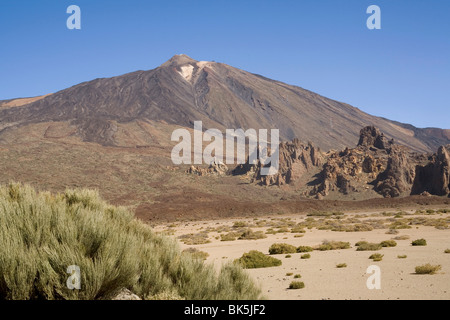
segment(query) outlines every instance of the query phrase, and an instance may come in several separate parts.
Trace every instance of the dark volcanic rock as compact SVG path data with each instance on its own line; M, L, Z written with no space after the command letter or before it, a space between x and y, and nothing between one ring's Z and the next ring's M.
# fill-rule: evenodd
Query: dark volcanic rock
M397 197L410 190L412 184L414 179L415 173L414 165L410 162L410 155L405 150L401 150L398 146L392 146L388 161L386 170L378 175L374 191L376 191L385 197Z
M438 195L440 196L450 194L450 145L445 146L441 146L436 153L432 155L429 163L425 165L418 165L416 168L416 173L414 182L412 187L411 194L420 194L427 192L433 195Z
M372 146L379 149L386 149L391 146L394 142L391 138L390 142L379 129L373 126L368 126L360 130L360 138L358 144L358 146L370 147Z

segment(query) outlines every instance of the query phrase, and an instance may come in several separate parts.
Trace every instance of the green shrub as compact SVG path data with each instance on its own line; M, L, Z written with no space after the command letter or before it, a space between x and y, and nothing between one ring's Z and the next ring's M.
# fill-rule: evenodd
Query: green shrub
M418 274L434 274L441 269L441 266L439 265L432 265L428 263L427 264L415 267L415 273Z
M256 232L250 229L246 229L248 230L243 231L238 238L238 240L253 240L262 239L268 237L261 231L256 231Z
M275 243L274 245L273 243L269 249L269 254L282 254L297 253L296 248L295 246L284 243Z
M289 289L301 289L305 287L305 284L303 282L297 281L292 281L289 286Z
M205 232L199 232L201 233L193 234L194 233L186 234L182 235L178 237L184 244L189 245L197 245L209 243L211 242L208 238L208 234Z
M289 258L293 257L289 254L285 256L285 258Z
M371 259L374 261L382 261L382 259L384 255L383 255L379 253L374 253L376 254L373 254L368 258Z
M273 257L268 256L261 252L254 250L243 254L243 256L235 261L239 263L244 269L261 268L280 266L282 263L282 261Z
M349 242L337 241L329 241L325 240L321 245L317 247L317 250L321 251L334 250L342 249L346 249L350 248L350 244Z
M302 255L301 254L301 259L308 259L312 256L311 255L307 253Z
M209 257L209 254L207 252L201 251L196 248L187 248L182 251L183 254L189 254L194 258L198 259L205 260Z
M400 232L396 229L390 229L384 233L388 234L397 234Z
M248 226L248 223L244 221L237 221L233 224L232 228L236 229L243 228Z
M312 247L308 246L298 246L296 250L298 253L311 252L314 250Z
M295 273L294 278L297 279L301 278L301 275L300 274L296 274Z
M423 239L418 239L411 242L412 246L426 246L427 244L426 240L422 238Z
M222 241L235 241L239 235L239 233L233 232L228 232L230 233L220 235L221 242Z
M407 257L407 255L398 255L397 258L402 259L408 258Z
M376 251L381 249L382 247L383 246L379 243L372 243L364 242L366 243L362 243L357 247L357 251Z
M294 274L292 273L286 273L286 276L292 276Z
M387 240L383 241L379 244L383 247L395 247L397 245L396 241L392 240Z
M391 229L408 229L412 228L411 226L407 224L403 221L396 221L392 223L389 227Z
M450 253L450 249L447 249L443 252L446 253Z
M341 264L337 264L336 267L337 268L346 268L347 266L347 264L345 263L339 263Z
M292 228L291 229L291 233L304 233L307 231L305 231L303 226L296 226Z
M241 267L226 263L217 273L212 264L205 264L202 260L181 252L175 239L156 234L149 226L134 218L132 213L123 208L109 205L102 200L96 191L88 190L68 190L64 193L55 195L45 192L37 193L33 188L16 184L0 187L0 299L24 300L33 299L109 299L123 289L128 289L142 298L153 299L170 292L171 296L183 299L254 299L260 297L260 291L248 275ZM81 270L81 290L70 290L66 284L68 278L67 267L76 264Z

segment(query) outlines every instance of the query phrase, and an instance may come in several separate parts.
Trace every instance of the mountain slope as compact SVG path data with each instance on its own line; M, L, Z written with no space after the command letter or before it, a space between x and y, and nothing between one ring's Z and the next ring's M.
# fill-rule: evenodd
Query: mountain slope
M145 71L138 71L111 78L97 79L74 86L19 107L9 108L0 108L0 130L19 125L52 121L70 121L77 129L77 134L86 141L99 143L103 145L117 145L118 137L117 124L134 122L138 120L158 120L177 125L192 127L193 121L202 120L204 128L232 129L243 128L279 128L282 140L297 138L304 141L311 141L323 149L341 149L347 146L353 146L359 135L360 128L369 125L375 125L390 138L417 151L424 152L434 151L441 145L450 143L450 135L442 129L424 130L367 114L352 106L329 99L304 89L260 76L221 63L197 61L185 55L176 55L156 69Z

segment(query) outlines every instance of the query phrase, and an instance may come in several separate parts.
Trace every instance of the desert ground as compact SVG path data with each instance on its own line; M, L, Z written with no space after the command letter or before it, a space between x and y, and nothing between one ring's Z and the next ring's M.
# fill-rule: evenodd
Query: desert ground
M283 261L281 266L252 269L248 269L248 273L261 287L265 298L278 300L305 299L386 299L391 300L402 299L450 299L450 253L445 253L446 249L450 249L450 206L437 208L419 207L400 210L380 211L358 211L342 213L322 212L313 212L309 214L276 215L260 217L178 222L154 225L155 231L166 233L176 238L182 249L194 248L208 254L206 262L218 267L228 261L233 261L251 250L258 250L268 255L270 246L275 243L286 243L295 246L307 246L316 247L326 241L342 241L350 243L350 248L324 251L312 250L310 259L301 259L302 253L280 254L270 255ZM357 251L356 241L375 243L392 239L397 243L395 247L384 247L377 251ZM365 272L370 265L380 266L381 275L381 289L367 289L367 280L373 274ZM416 274L414 267L426 264L442 266L435 274ZM253 240L236 239L246 230L265 238ZM302 281L306 286L301 289L289 289L289 284L295 280ZM411 241L424 238L427 242L427 246L413 246ZM381 261L374 261L369 258L374 252L384 255ZM234 235L236 240L221 241L225 235ZM341 268L336 265L344 263L348 266ZM302 277L293 279L298 273ZM302 229L304 233L294 233Z

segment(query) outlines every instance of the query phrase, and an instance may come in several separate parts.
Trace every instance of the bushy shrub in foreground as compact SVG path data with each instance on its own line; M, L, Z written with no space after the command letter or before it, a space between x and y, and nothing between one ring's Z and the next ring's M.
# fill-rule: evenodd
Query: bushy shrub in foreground
M64 193L55 195L45 192L38 193L31 187L12 183L0 188L0 299L110 299L121 289L128 289L142 298L152 299L156 297L175 296L181 299L255 299L260 297L260 291L241 267L235 264L225 264L218 274L212 266L188 254L182 254L175 240L162 235L155 234L150 227L135 219L131 213L123 208L109 205L102 200L96 191L86 190L69 190ZM80 268L81 290L70 290L66 285L69 275L66 268L74 264Z

